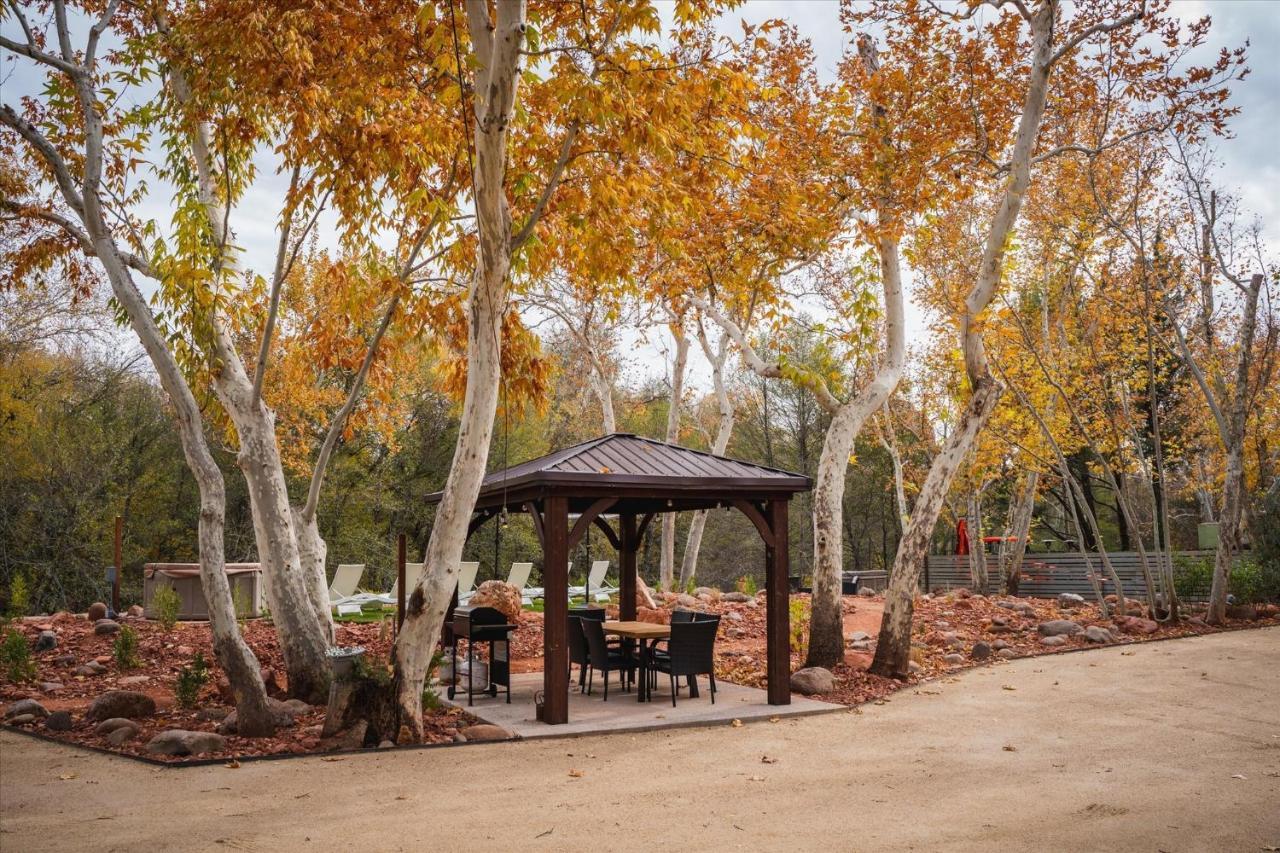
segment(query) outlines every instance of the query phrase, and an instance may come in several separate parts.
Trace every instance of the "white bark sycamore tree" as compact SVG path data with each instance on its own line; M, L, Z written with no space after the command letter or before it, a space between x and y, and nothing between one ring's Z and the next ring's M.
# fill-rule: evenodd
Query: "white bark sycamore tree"
M464 84L466 121L473 159L471 195L475 216L474 250L465 301L467 326L466 379L455 451L426 550L424 576L409 594L404 623L394 649L394 700L399 721L416 741L422 737L422 690L454 587L468 525L488 459L502 376L502 326L508 311L514 273L547 274L544 254L557 255L556 263L573 266L566 253L591 261L591 231L627 226L631 206L616 205L619 192L591 193L593 183L632 174L623 168L642 147L648 157L671 157L671 148L655 140L686 137L698 131L694 118L680 108L682 79L669 74L668 61L651 41L660 28L658 11L652 4L603 0L578 4L536 3L531 16L524 1L468 0L465 5L465 45L460 43L456 79ZM698 27L721 5L679 3L676 17L680 27ZM561 217L556 208L564 203L579 213ZM545 244L538 228L557 232ZM555 252L574 239L576 252ZM522 212L518 224L513 224L513 206Z
M1099 0L1072 5L1069 18L1058 0L1043 0L1030 6L1018 0L991 0L1000 16L964 35L956 47L972 59L963 78L990 95L983 111L975 111L982 124L971 131L974 146L953 152L956 157L969 156L993 170L969 174L989 209L970 282L954 281L961 348L969 396L926 477L892 566L879 640L871 671L882 676L905 677L908 671L914 598L933 530L954 477L995 408L1004 388L990 370L982 333L989 305L1000 289L1023 202L1032 187L1032 166L1055 156L1096 155L1136 137L1162 131L1177 122L1209 126L1209 116L1223 117L1223 86L1240 57L1223 53L1212 68L1182 68L1186 52L1205 38L1208 20L1180 29L1159 4L1121 5ZM966 25L980 6L974 2L962 20L935 9L924 14L947 19L952 27ZM1014 122L1007 114L1009 94L1022 89L1021 113ZM995 33L1015 30L1023 37L997 43ZM1006 142L988 132L998 125L1011 134ZM1163 41L1154 51L1146 44L1158 33ZM969 247L955 245L956 254L964 257ZM925 64L948 61L930 57ZM903 25L888 21L891 31Z
M246 736L270 735L275 728L257 661L240 634L225 568L224 545L225 485L206 440L202 415L197 400L147 301L134 282L133 273L156 277L149 260L131 249L128 237L122 239L115 230L128 221L113 203L121 194L122 162L133 140L119 135L120 125L104 128L103 105L110 100L99 88L98 53L102 36L112 24L120 4L111 2L92 26L83 49L73 45L66 5L54 3L54 33L41 33L15 4L12 9L25 39L19 43L0 36L0 46L50 69L50 89L63 95L58 115L29 108L21 111L7 101L0 108L0 122L26 146L6 157L3 208L14 215L14 226L50 250L50 262L64 249L79 251L99 260L118 305L147 353L172 404L184 454L201 496L198 535L201 585L208 605L215 654L235 692L239 732ZM81 131L51 137L42 129L52 119ZM52 235L35 232L42 224L56 230ZM42 192L51 183L57 190Z
M677 444L679 439L684 393L684 384L690 346L690 341L680 318L672 318L669 327L672 334L674 347L671 358L670 393L664 440L669 443ZM659 588L671 592L674 587L675 571L676 513L663 513L660 546Z

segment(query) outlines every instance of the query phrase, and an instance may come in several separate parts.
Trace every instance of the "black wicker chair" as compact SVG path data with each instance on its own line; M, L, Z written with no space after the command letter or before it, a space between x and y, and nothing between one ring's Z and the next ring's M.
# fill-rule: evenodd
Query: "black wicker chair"
M586 691L586 677L590 664L589 655L586 637L582 625L582 619L576 615L570 615L567 620L567 634L569 653L569 670L570 680L572 680L573 666L580 665L578 682L580 686L580 691Z
M610 648L606 641L603 629L603 622L592 619L578 619L586 640L588 663L588 671L587 693L591 694L594 671L602 671L604 678L604 701L608 700L609 676L611 672L618 671L622 678L625 693L634 678L637 662L625 649Z
M672 703L675 708L678 689L678 677L687 676L692 690L697 675L709 675L712 705L715 703L716 684L714 674L714 648L719 619L714 619L702 619L690 622L674 622L671 626L671 637L665 654L656 654L651 658L650 671L662 671L669 674Z

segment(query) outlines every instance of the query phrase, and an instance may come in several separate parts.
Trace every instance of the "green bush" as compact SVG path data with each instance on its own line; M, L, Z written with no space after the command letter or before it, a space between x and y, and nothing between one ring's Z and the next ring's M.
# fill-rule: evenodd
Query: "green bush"
M809 599L792 598L789 605L790 621L790 646L793 653L805 654L807 650L807 639L811 608Z
M8 680L15 682L34 681L37 671L28 642L22 633L15 629L10 629L6 634L3 641L0 645L0 664Z
M196 652L190 665L180 668L175 685L175 699L178 706L187 709L194 708L197 704L200 691L209 682L209 670L202 653Z
M30 595L25 574L18 572L13 577L10 584L9 605L8 609L10 617L15 618L26 616L30 609Z
M1229 585L1230 592L1243 604L1256 604L1271 600L1280 599L1280 567L1260 562L1254 559L1244 559L1233 567Z
M1184 600L1207 597L1211 588L1213 572L1213 558L1209 557L1194 559L1185 556L1177 555L1174 559L1174 588L1179 598Z
M684 592L692 596L694 594L694 590L698 587L697 586L695 578L690 577L686 583Z
M237 617L243 627L246 620L256 615L252 612L252 603L248 587L243 584L233 586L233 607Z
M753 575L748 574L741 577L736 584L738 591L750 596L755 596L758 591L757 583Z
M138 641L136 633L131 627L124 626L119 631L113 644L113 656L118 666L123 670L140 668L141 664L138 655Z
M151 602L156 618L165 630L172 630L176 625L181 605L181 596L170 584L159 584L153 593Z

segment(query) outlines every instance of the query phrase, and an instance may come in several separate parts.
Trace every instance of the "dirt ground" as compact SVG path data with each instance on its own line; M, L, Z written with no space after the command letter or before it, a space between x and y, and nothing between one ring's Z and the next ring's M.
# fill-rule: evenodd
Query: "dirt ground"
M743 726L244 763L238 768L161 769L0 732L0 850L181 850L638 849L1032 850L1257 851L1280 845L1280 627L1013 661L915 685L883 702L833 714Z

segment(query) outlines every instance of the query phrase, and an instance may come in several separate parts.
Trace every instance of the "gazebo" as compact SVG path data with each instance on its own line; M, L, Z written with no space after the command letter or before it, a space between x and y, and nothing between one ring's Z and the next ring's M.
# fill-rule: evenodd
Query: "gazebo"
M651 520L663 513L720 508L736 508L752 522L765 544L768 703L772 705L790 704L788 505L793 495L811 488L809 477L628 434L609 434L487 475L483 480L467 536L504 510L529 513L543 549L544 631L544 720L550 724L568 723L569 670L567 637L569 556L592 524L601 530L619 554L621 619L628 620L636 617L637 552ZM616 530L605 514L616 518ZM427 499L438 502L438 492Z

